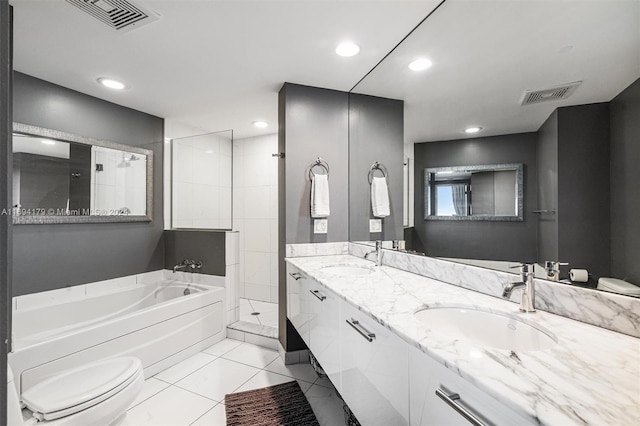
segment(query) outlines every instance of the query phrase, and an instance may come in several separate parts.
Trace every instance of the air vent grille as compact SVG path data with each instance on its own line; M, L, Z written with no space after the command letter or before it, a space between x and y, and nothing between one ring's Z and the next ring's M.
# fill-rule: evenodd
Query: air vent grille
M561 100L567 99L581 83L581 81L574 82L546 89L534 90L526 90L521 101L521 105L527 105L550 101Z
M126 32L159 19L157 15L140 7L126 0L65 0L69 3L75 6L114 29L120 32Z

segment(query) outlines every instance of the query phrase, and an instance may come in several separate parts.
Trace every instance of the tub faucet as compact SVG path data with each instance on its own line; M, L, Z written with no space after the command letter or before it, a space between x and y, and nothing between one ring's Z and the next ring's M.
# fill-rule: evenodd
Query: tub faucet
M382 251L381 253L382 245L382 241L378 239L375 243L375 250L373 250L365 254L364 259L368 259L368 256L375 253L376 255L376 266L381 266L382 262Z
M188 269L189 272L195 272L197 268L198 270L202 268L203 264L203 262L201 261L197 261L186 259L180 263L176 264L173 268L174 273L180 270Z
M534 278L534 264L523 264L520 266L521 276L521 282L513 282L504 287L502 298L509 299L513 290L520 289L522 292L519 310L523 312L527 312L531 313L535 312L535 286L533 278Z

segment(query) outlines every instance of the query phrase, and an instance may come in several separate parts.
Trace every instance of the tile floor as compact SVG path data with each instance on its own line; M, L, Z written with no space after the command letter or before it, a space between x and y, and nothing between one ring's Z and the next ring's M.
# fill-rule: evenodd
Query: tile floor
M259 324L265 326L278 327L278 304L242 298L240 298L240 305L239 320L242 321ZM252 315L253 312L258 312L260 315Z
M305 393L321 426L341 426L345 425L341 399L337 397L335 390L326 378L319 378L309 364L297 364L285 366L279 356L278 352L248 343L230 339L226 339L197 354L147 379L140 395L128 410L127 423L132 426L156 425L171 426L222 426L226 425L224 401L224 394L279 384L296 379Z

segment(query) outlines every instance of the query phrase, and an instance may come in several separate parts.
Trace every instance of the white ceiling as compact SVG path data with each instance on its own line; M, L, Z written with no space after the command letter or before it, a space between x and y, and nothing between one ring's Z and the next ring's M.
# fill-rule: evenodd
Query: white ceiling
M356 88L355 92L405 100L405 143L458 139L467 137L462 130L468 126L482 126L484 131L475 135L480 136L536 131L556 107L609 101L640 76L640 1L636 0L508 0L448 0ZM519 106L525 89L541 89L575 81L583 82L567 100ZM407 68L408 63L420 55L432 59L433 67L417 74Z
M284 81L347 91L437 5L440 1L357 0L351 1L291 0L285 1L133 0L159 14L160 20L122 35L63 0L11 0L14 10L14 68L19 71L103 99L208 131L233 129L236 138L277 132L277 93ZM337 43L348 38L361 46L361 54L351 58L339 57L333 52ZM109 91L95 82L102 75L126 82L129 88L120 92ZM250 124L255 120L266 120L271 126L260 131Z

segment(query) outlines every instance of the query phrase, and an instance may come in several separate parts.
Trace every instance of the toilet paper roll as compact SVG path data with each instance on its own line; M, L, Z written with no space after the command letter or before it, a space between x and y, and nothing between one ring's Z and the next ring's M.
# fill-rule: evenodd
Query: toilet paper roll
M587 282L588 280L588 271L585 269L571 269L570 272L570 277L571 281L578 282Z

